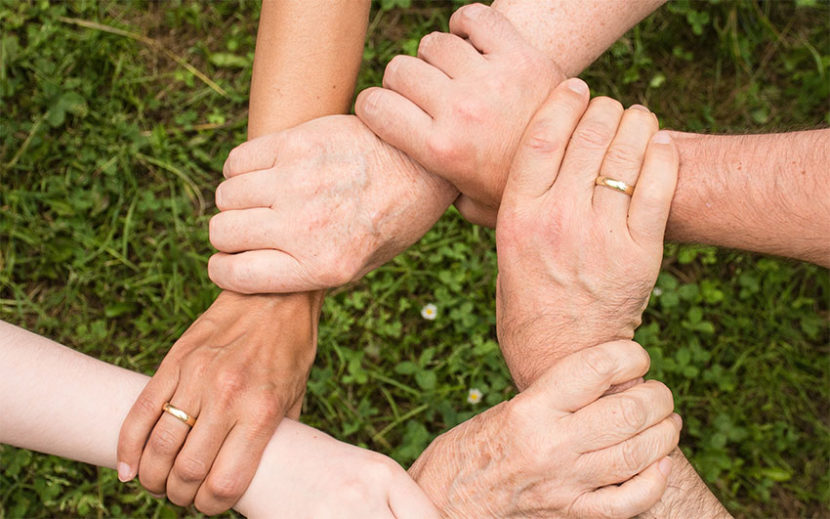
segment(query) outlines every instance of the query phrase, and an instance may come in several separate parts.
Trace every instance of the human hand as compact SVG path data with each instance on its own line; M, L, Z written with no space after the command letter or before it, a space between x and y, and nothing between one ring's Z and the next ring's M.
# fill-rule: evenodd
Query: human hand
M138 476L143 486L152 493L165 494L175 504L185 506L195 502L196 508L207 514L220 513L230 508L243 493L254 475L265 445L286 413L298 418L306 381L316 350L317 319L322 301L322 294L300 294L288 296L245 296L224 291L205 313L200 316L173 346L131 409L122 426L118 444L118 473L122 482ZM161 412L165 401L197 418L192 428L170 414Z
M441 435L422 454L410 470L412 476L447 517L629 517L649 509L663 495L672 462L666 457L677 444L682 421L673 411L673 398L668 388L655 380L642 383L616 394L603 396L611 386L640 377L649 369L649 356L639 345L630 341L615 341L586 349L562 358L525 391Z
M219 287L243 293L290 292L333 287L348 283L392 258L417 240L438 220L457 194L446 182L429 174L399 151L379 139L354 116L339 115L320 118L287 130L247 142L233 150L225 164L224 173L227 179L216 190L216 203L221 212L210 220L210 240L220 252L212 257L209 264L209 276Z
M663 235L677 178L678 153L667 132L658 132L657 118L644 107L634 106L625 111L617 101L601 97L590 101L587 85L579 79L570 79L555 89L528 126L510 172L498 216L496 239L498 252L497 315L498 333L505 359L519 387L525 387L556 358L568 352L609 340L632 338L659 272L663 249ZM594 183L600 174L635 187L631 196Z
M389 458L374 452L340 442L319 431L286 418L280 425L265 451L259 468L245 495L234 508L251 519L266 518L356 518L438 519L438 512L423 492L400 465Z
M417 57L397 56L389 62L383 80L383 88L370 88L360 93L355 104L356 114L382 139L403 151L430 171L448 180L463 194L455 204L469 221L493 226L511 161L527 123L554 86L564 79L563 72L541 52L526 42L507 19L496 10L479 4L472 4L458 9L450 19L450 33L433 32L421 39Z

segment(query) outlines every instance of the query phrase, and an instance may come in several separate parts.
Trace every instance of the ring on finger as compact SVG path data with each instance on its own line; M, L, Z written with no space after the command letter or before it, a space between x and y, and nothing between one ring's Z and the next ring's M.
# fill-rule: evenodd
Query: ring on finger
M632 196L634 191L634 186L626 183L622 181L603 176L598 176L595 181L596 185L610 188L617 191L621 192L629 196Z
M163 411L171 415L184 423L190 427L194 426L197 418L190 415L184 411L172 405L168 402L165 402L162 407Z

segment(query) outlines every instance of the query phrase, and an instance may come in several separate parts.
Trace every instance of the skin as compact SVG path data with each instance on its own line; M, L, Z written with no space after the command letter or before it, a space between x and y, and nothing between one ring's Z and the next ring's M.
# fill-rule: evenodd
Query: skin
M658 383L641 384L615 396L601 397L612 383L641 376L648 368L648 355L637 343L623 341L590 348L562 360L524 393L479 416L491 429L485 440L495 451L535 458L534 478L538 486L555 489L550 498L560 512L556 517L584 515L600 505L631 513L647 508L663 492L672 464L663 456L676 445L680 427L679 417L671 413L673 403L670 391ZM120 423L149 377L96 360L9 324L0 321L0 411L5 421L0 433L0 442L113 468L116 464L115 449ZM437 510L403 469L387 457L337 441L319 431L286 418L268 441L262 460L250 485L234 508L247 517L314 518L318 517L427 519L440 517ZM523 441L512 441L515 434ZM473 441L485 441L481 435Z
M0 320L0 414L4 419L0 434L0 442L111 468L116 466L116 446L121 422L150 377L99 361ZM245 516L253 518L267 517L308 518L337 516L355 519L369 517L421 519L439 517L436 509L402 468L392 460L376 453L340 442L321 432L286 418L268 440L262 459L250 484L234 508Z
M316 349L317 324L323 297L321 292L287 295L246 296L225 291L173 346L156 374L138 397L122 427L118 445L118 473L122 482L137 477L150 492L167 495L173 503L184 506L194 503L203 513L216 514L228 509L238 500L252 479L268 441L284 416L299 417L305 383ZM362 42L367 22L369 2L288 0L263 2L253 71L249 138L287 128L313 118L348 110L362 53ZM166 401L199 418L192 432L183 423L160 410ZM321 33L331 36L323 39L316 37ZM315 67L306 66L313 59Z

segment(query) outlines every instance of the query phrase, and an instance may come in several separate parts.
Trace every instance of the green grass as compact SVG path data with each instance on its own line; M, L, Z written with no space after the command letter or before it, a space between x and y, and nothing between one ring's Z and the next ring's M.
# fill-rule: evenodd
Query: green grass
M256 24L257 2L49 2L0 0L0 317L108 361L150 374L171 344L218 293L206 277L207 219L215 212L211 197L227 152L243 138ZM685 422L684 449L714 491L736 515L744 517L827 517L830 494L828 272L815 266L704 247L669 245L658 287L637 337L653 355L652 375L672 387ZM496 266L492 232L471 227L451 210L433 231L401 257L326 300L320 334L320 351L310 382L304 420L344 440L384 452L407 464L439 432L514 394L495 341L493 296ZM830 8L826 2L741 2L672 3L631 31L583 75L597 93L647 105L658 113L664 126L683 130L740 133L810 128L830 123ZM152 516L171 517L198 515L148 497L135 483L124 488L112 472L8 447L0 447L0 517ZM396 53L414 51L421 34L446 27L452 4L383 0L373 10L360 86L379 83L385 63ZM440 309L435 322L420 318L420 308L431 301ZM484 405L468 405L465 395L473 386L484 392ZM203 73L208 82L194 75L183 63Z

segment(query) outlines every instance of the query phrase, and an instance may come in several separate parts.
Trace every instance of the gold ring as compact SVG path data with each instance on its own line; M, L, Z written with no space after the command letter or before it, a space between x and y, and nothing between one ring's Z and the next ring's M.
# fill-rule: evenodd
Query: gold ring
M598 176L595 181L595 185L607 187L618 191L623 193L629 196L632 196L634 191L634 186L629 185L624 182L619 180L613 179L603 176Z
M180 409L175 407L168 402L166 402L162 407L163 411L169 414L178 419L187 425L191 427L196 423L196 418L191 416L187 413Z

